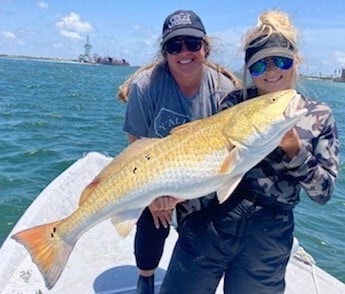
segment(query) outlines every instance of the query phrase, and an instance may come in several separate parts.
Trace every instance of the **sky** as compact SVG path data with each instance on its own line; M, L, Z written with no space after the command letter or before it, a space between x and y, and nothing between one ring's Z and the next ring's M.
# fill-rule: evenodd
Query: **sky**
M291 17L300 34L299 44L304 60L299 73L313 75L337 75L345 65L345 0L278 0L253 1L209 0L178 0L170 1L148 0L100 0L96 1L86 0L0 0L0 54L23 55L72 59L77 59L84 51L84 46L88 35L92 44L91 55L96 54L126 59L133 66L151 63L158 52L163 22L167 15L179 9L194 10L201 18L212 41L211 60L222 64L235 71L241 69L243 64L243 54L241 50L241 38L248 29L256 25L259 14L269 9L278 9L288 13Z

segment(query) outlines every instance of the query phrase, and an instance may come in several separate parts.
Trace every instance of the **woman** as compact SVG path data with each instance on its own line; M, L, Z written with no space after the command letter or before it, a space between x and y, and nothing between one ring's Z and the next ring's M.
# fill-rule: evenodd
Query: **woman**
M184 123L209 116L219 111L220 103L228 93L241 85L235 76L221 67L207 61L207 57L210 53L210 43L203 24L201 20L193 11L179 10L168 16L164 22L161 46L161 60L151 65L141 68L120 88L119 97L123 100L128 100L126 115L123 129L127 132L130 143L142 137L166 137L172 128ZM159 198L145 209L137 223L137 229L135 237L135 255L139 273L137 293L154 293L154 272L158 265L162 255L166 237L168 236L172 210L178 200L168 196ZM186 213L200 208L202 202L197 200L177 205L178 222Z
M307 113L284 137L280 144L272 153L247 173L231 197L223 204L218 204L217 200L211 201L199 211L189 214L179 226L179 236L160 293L214 293L220 280L224 274L224 293L284 293L285 285L285 273L293 241L294 220L293 209L300 199L299 195L302 188L310 198L318 203L323 204L330 199L338 172L339 159L338 154L339 143L335 122L330 108L326 105L302 96L302 107L307 108ZM256 96L284 89L295 88L298 67L301 61L297 45L297 33L288 16L281 11L267 11L260 16L257 26L248 31L244 38L245 63L244 84L247 79L247 70L253 80L254 86L233 92L225 99L223 105L231 106Z

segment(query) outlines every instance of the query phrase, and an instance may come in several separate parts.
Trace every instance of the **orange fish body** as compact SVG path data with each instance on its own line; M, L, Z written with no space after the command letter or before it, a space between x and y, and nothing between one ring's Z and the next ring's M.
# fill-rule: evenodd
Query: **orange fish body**
M48 289L52 288L59 278L76 243L82 234L105 219L112 218L120 234L125 235L129 232L133 223L128 227L128 220L136 220L144 208L160 195L171 195L183 199L197 198L215 191L220 202L225 201L236 187L245 173L275 149L286 133L306 111L298 109L298 96L294 90L286 90L254 98L236 105L213 116L176 127L169 136L161 139L143 139L136 141L119 154L85 189L81 195L79 208L66 218L16 233L12 237L27 248L43 276Z

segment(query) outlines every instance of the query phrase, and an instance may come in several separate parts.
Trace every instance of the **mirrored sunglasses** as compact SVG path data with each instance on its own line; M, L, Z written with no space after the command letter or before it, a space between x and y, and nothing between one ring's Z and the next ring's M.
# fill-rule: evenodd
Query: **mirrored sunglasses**
M249 67L249 71L252 76L254 77L258 77L262 75L265 72L268 67L268 63L267 59L261 59ZM291 68L293 64L293 59L285 57L277 56L272 56L274 57L270 57L276 67L282 70L287 70Z
M165 45L165 50L170 54L174 55L178 54L182 51L183 43L189 52L196 52L200 50L202 46L203 42L202 38L188 37L183 39L178 39L174 38L168 41Z

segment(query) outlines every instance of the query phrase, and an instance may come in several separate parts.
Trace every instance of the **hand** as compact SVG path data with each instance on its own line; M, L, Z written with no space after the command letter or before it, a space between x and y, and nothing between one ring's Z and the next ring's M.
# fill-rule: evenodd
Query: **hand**
M185 201L171 196L162 196L156 199L148 206L153 218L154 224L157 229L159 228L161 224L166 228L169 226L172 218L172 214L173 210L177 203Z
M283 149L287 156L291 159L296 156L299 152L302 145L301 141L295 128L293 128L285 134L280 143L280 147Z

